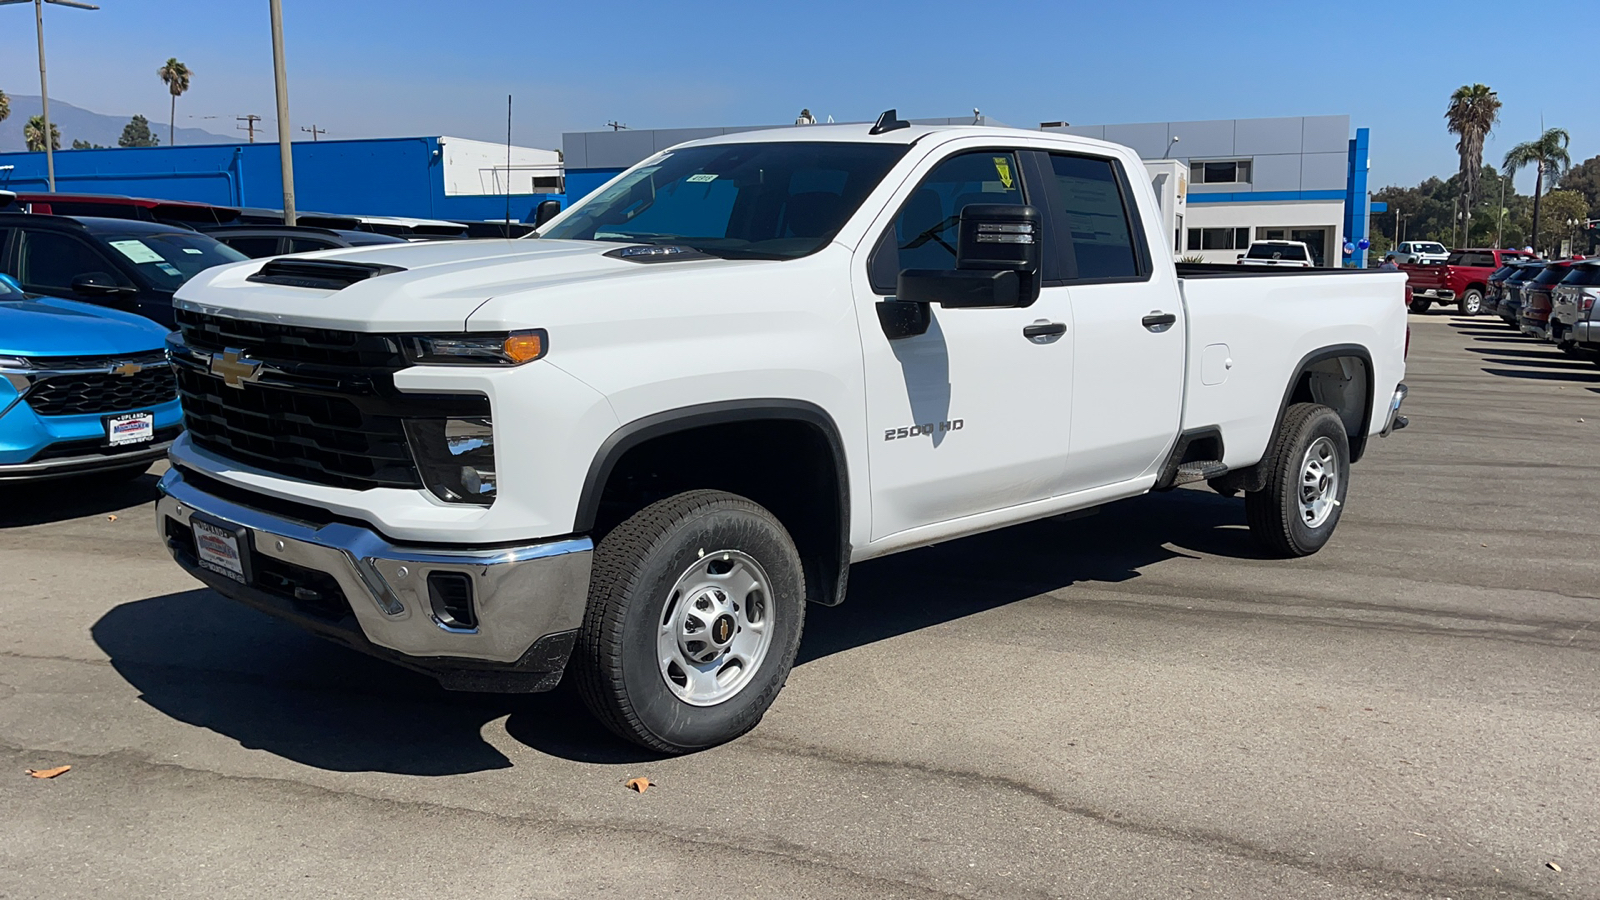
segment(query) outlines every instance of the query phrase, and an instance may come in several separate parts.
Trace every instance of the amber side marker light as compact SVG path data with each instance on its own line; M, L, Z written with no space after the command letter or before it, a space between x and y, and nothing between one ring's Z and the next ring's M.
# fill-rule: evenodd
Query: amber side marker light
M507 357L519 364L537 359L544 354L545 346L544 334L537 332L511 334L504 340L503 349Z

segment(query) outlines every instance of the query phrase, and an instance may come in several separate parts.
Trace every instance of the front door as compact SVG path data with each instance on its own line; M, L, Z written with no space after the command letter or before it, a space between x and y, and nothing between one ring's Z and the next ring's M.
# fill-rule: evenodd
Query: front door
M925 335L890 340L879 320L877 305L894 292L894 279L901 268L954 269L959 213L968 203L1042 204L1042 185L1024 182L1021 152L983 149L958 153L920 167L897 198L879 239L867 241L852 268L865 365L873 540L913 529L1054 496L1063 490L1073 394L1072 305L1065 288L1046 287L1032 307L1008 309L931 309L932 323ZM1029 337L1023 331L1038 323L1054 333ZM1047 229L1044 252L1054 254Z

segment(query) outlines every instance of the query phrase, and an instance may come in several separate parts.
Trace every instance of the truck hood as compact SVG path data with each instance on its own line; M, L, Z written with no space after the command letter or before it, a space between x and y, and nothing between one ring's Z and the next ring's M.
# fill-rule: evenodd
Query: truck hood
M210 269L193 278L178 291L174 304L181 309L270 322L364 332L463 331L471 314L492 298L569 284L659 278L667 271L760 265L761 261L698 259L659 263L637 263L604 256L626 244L538 239L516 240L491 239L412 243L299 254L291 259L348 262L398 268L335 290L248 281L270 260L261 259Z
M134 354L163 349L166 328L141 316L74 301L29 294L24 299L0 299L0 355L43 356L88 356Z

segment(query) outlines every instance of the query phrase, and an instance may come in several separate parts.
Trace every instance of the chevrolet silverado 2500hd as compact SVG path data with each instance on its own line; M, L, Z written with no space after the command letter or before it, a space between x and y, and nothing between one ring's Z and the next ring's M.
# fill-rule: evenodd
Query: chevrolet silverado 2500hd
M157 512L159 533L179 563L218 592L466 690L546 690L570 668L590 709L622 737L675 753L727 741L754 726L787 679L808 602L841 603L853 562L1201 480L1243 500L1252 532L1273 555L1313 554L1338 525L1351 471L1372 438L1404 423L1405 276L1395 273L1173 265L1141 160L1128 148L1078 137L987 127L912 127L887 114L874 126L815 126L696 140L649 157L541 226L537 238L339 250L214 268L183 287L171 346L188 430L174 445Z

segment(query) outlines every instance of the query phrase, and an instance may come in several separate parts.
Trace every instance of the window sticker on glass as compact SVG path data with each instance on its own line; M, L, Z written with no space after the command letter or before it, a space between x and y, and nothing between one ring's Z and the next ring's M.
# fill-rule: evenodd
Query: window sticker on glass
M184 253L194 255L201 255L202 253L201 249L191 248L186 247L182 249Z
M1013 183L1013 177L1010 165L1010 161L1008 157L994 157L993 159L996 171L1001 183L1005 190L1011 190Z
M137 264L150 263L154 262L158 263L163 261L162 256L139 240L115 240L109 242L111 246L120 252L131 261Z
M708 172L702 172L697 175L691 175L683 180L691 184L704 184L709 181L716 181L718 177Z
M169 275L175 277L181 277L182 273L174 266L169 263L163 261L157 263L157 268Z

